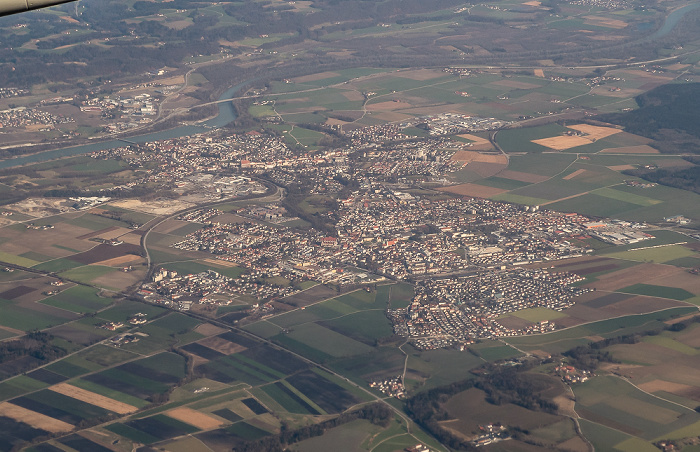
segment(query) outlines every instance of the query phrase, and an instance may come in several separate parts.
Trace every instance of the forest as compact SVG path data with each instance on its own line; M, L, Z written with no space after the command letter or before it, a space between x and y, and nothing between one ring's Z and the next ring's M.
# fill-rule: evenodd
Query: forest
M598 116L597 119L623 126L627 132L647 137L656 140L655 146L663 153L687 153L700 154L700 110L696 107L700 101L700 83L687 83L683 84L666 84L634 98L639 108L630 112L602 115Z

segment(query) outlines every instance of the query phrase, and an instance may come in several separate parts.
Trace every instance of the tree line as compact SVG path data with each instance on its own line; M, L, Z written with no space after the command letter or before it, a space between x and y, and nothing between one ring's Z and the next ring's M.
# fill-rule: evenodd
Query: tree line
M386 404L377 402L363 407L359 409L342 414L334 419L292 430L286 422L282 422L280 434L265 437L255 441L244 442L235 446L233 450L237 452L284 452L289 445L311 438L323 435L328 430L356 420L365 420L384 428L388 427L395 414Z

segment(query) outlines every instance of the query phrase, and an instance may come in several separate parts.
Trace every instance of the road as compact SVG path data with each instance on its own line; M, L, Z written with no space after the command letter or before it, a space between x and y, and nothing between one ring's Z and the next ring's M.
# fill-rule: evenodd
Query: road
M153 265L148 247L148 239L152 231L160 225L183 214L205 208L213 207L217 205L223 204L234 201L243 201L251 199L255 199L270 202L277 202L284 198L284 189L275 185L276 193L267 193L261 196L241 197L233 197L202 204L181 210L164 217L159 217L144 225L139 230L146 230L140 242L144 252L148 270L144 282L149 281L155 268ZM270 184L266 184L270 189Z

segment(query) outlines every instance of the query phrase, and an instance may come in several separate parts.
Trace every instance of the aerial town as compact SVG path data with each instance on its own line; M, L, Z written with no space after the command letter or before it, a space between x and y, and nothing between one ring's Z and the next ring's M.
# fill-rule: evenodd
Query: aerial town
M210 271L188 275L160 268L139 292L148 301L187 311L195 304L228 305L241 295L252 296L265 306L265 316L275 311L267 302L300 292L304 281L314 281L341 287L388 279L416 283L417 293L409 307L387 311L397 335L409 338L419 350L463 346L475 340L547 332L557 328L555 321L544 321L516 330L500 325L498 317L521 309L542 307L560 311L574 304L577 296L588 290L572 286L583 279L575 274L524 269L524 265L584 256L592 252L584 241L593 236L617 246L654 238L644 231L647 224L616 220L595 221L587 216L470 197L454 198L412 194L411 189L427 181L448 177L463 164L450 158L460 144L438 136L417 143L399 140L384 147L382 153L374 150L387 135L387 130L376 136L377 126L367 129L375 141L369 146L367 139L351 147L313 154L288 148L280 139L258 133L220 137L205 135L182 140L97 152L95 158L118 157L146 170L140 183L157 183L173 187L183 201L202 202L265 193L269 184L292 188L300 183L319 192L335 192L338 200L320 215L320 227L300 228L293 225L297 217L280 204L244 205L233 212L241 221L220 222L224 212L214 208L194 209L178 218L202 226L169 246L180 250L210 253L213 258L246 269L240 277L232 278ZM290 281L288 285L274 283L277 277ZM347 159L349 153L362 153L360 158ZM348 186L347 179L360 180L359 184ZM212 173L226 169L230 176ZM455 120L450 115L440 120Z
M559 310L569 307L584 290L571 286L582 279L574 274L524 270L523 265L584 256L592 252L583 242L591 236L615 245L632 244L654 237L644 231L647 224L616 220L595 221L587 216L470 197L454 198L413 194L411 188L437 186L465 164L450 157L469 145L441 135L494 128L503 124L494 120L445 114L417 119L413 125L423 124L432 136L416 142L401 135L398 125L372 126L347 132L351 145L317 153L291 148L277 137L254 131L238 135L207 133L177 140L170 140L95 152L91 157L124 159L133 168L143 168L141 179L116 188L129 191L151 183L173 190L182 202L200 203L264 193L274 184L287 190L302 186L312 194L334 193L338 201L318 215L324 227L300 228L292 225L298 218L279 203L243 206L233 213L242 221L218 222L223 212L214 208L193 209L178 218L203 226L170 246L180 250L210 253L213 257L246 270L239 278L230 278L212 271L188 275L161 268L139 291L146 301L188 311L193 304L228 305L240 295L252 296L263 304L267 316L275 309L264 303L298 293L304 280L347 286L385 279L417 282L417 294L409 308L387 311L397 335L408 337L417 348L430 349L465 345L479 339L547 332L556 329L556 322L544 321L516 331L500 325L496 317L525 308L542 307ZM277 276L292 282L288 286L273 283Z

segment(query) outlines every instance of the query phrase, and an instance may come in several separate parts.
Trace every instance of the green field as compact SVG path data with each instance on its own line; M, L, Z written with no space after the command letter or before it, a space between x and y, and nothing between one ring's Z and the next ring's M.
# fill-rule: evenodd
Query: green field
M358 341L371 345L381 338L391 336L393 332L391 323L387 318L383 310L374 310L370 311L365 311L347 315L336 319L322 322L322 325Z
M402 283L392 285L390 286L382 286L377 289L377 300L381 303L380 295L385 287L390 287L391 293L391 308L394 309L406 307L410 304L415 294L414 287L408 284Z
M48 386L49 385L24 375L0 382L0 401L6 400L34 391L39 390Z
M660 335L654 336L648 336L643 339L644 342L653 344L657 345L688 355L694 355L698 354L698 350L694 348L675 340L671 337Z
M276 335L280 333L282 328L276 325L265 320L253 323L244 326L243 329L255 335L265 338L269 338Z
M622 251L620 252L606 253L606 256L641 262L646 262L663 263L689 257L693 257L697 255L693 250L680 245L670 245L656 248ZM647 242L642 242L636 245L641 248L645 246Z
M113 301L112 299L100 297L97 290L83 286L75 286L49 298L42 300L41 303L57 307L78 313L84 313L93 312L110 305Z
M626 213L640 207L636 204L589 193L569 199L546 205L548 209L564 212L574 212L597 217L627 218Z
M169 389L169 385L147 378L138 376L132 373L116 368L113 368L102 371L100 374L123 383L137 387L152 393L165 393Z
M339 301L358 310L373 309L382 309L386 307L386 302L382 303L383 297L378 300L377 294L373 292L368 292L364 290L359 290L346 294L336 298Z
M139 408L143 408L149 404L149 402L122 392L117 391L92 382L80 379L76 379L71 381L69 384L104 396Z
M232 425L225 429L229 432L237 436L246 440L254 440L259 439L270 434L270 433L246 422L241 421Z
M316 308L315 312L310 310L303 310L299 309L270 318L267 321L282 328L288 328L296 325L300 325L324 319L319 314L320 309ZM337 315L330 315L329 318L335 317Z
M281 405L283 409L291 413L304 414L311 414L308 410L273 383L262 387L262 390L276 402Z
M331 356L338 357L350 356L367 352L371 350L369 346L314 323L310 323L294 327L287 335L294 340L316 349Z
M662 312L628 316L604 320L562 330L542 334L505 338L506 342L524 350L533 350L542 349L554 353L559 353L579 345L584 345L590 342L585 336L599 335L605 337L632 334L643 331L647 331L664 326L663 320L677 316L685 315L696 311L695 307L688 308L682 307L669 309Z
M620 292L643 295L664 298L668 298L681 301L691 298L695 295L681 288L656 285L651 285L641 283L619 289Z
M52 326L64 323L69 319L65 317L60 317L35 310L33 310L14 305L2 304L0 307L0 325L25 331L37 329L43 329Z
M151 435L121 423L114 423L106 426L104 428L111 432L124 437L131 440L144 444L150 444L158 441L159 439Z
M696 436L700 436L700 421L697 422L679 429L663 435L663 438L657 438L657 440L664 439L681 439Z
M478 355L480 357L489 362L490 362L512 358L523 355L521 353L512 347L507 345L499 345L501 346L481 347L468 347L474 350Z
M497 142L505 152L542 152L550 149L532 142L534 140L556 136L559 136L570 129L568 129L557 124L551 124L544 126L513 129L500 131L497 136Z
M305 309L307 312L317 316L322 319L331 319L357 312L358 310L350 306L335 299L331 299L324 302L316 304Z
M638 194L621 191L611 188L603 188L592 191L594 194L608 198L618 200L643 206L652 206L661 203L662 201L642 196Z
M686 427L699 421L700 415L690 409L676 405L647 394L637 389L631 384L620 378L609 376L598 376L578 385L573 388L576 395L576 409L583 418L590 418L601 423L610 423L625 431L632 433L636 436L649 440L680 428Z
M119 303L115 306L99 313L99 317L106 320L124 322L131 316L136 313L146 313L148 320L153 320L155 317L168 311L167 309L150 304L142 303L131 301L124 301Z
M58 374L71 378L83 375L90 372L91 370L87 368L71 363L67 359L63 359L54 363L46 367L46 369ZM100 368L100 366L95 366L96 368Z
M88 284L100 277L118 271L118 269L99 265L86 265L86 266L74 268L60 273L60 276L69 280L73 280Z
M180 313L170 313L151 322L146 325L139 327L139 331L146 333L154 339L159 340L170 340L172 339L181 343L186 343L202 338L203 335L193 331L201 322L197 320Z
M60 258L41 263L34 266L35 269L44 271L53 272L61 272L85 265L77 262L67 258Z
M106 346L101 344L96 345L78 353L75 357L93 363L92 369L95 364L102 367L110 366L139 357L133 353L120 349ZM69 362L73 362L72 357L68 357ZM80 365L79 361L74 363Z
M272 116L276 115L274 108L270 105L253 105L249 107L248 111L250 115L257 118L261 117Z
M295 450L302 452L324 452L336 449L340 443L347 450L364 450L363 444L367 441L368 437L376 435L384 429L365 420L357 420L331 429L322 436L305 440L294 445Z
M93 231L97 231L112 227L117 227L128 228L129 224L119 221L92 214L87 213L77 218L65 222L71 225L89 229Z
M27 398L53 408L56 408L84 419L89 419L104 416L110 413L108 410L73 398L48 389L44 389L27 395Z
M30 259L22 257L5 252L0 251L0 262L3 262L25 267L33 267L41 262Z
M155 370L155 371L164 372L178 378L184 378L186 375L186 370L185 368L186 364L185 359L181 355L171 352L166 352L135 361L138 365Z

